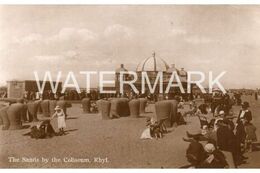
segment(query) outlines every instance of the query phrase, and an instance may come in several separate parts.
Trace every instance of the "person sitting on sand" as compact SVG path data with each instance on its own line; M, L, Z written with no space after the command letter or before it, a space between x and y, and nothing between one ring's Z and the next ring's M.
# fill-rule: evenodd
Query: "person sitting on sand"
M205 152L203 146L199 141L199 137L198 136L194 136L192 140L191 140L189 145L186 151L186 156L187 160L191 165L188 167L194 167L194 168L198 167L203 160L204 157L205 159Z
M206 142L211 143L215 145L216 147L217 141L217 136L216 131L212 130L213 129L208 129L208 127L206 126L204 126L203 129L199 130L196 132L191 133L187 131L186 133L187 137L188 138L183 138L184 141L189 142L193 141L195 137L198 141L208 141Z
M199 168L228 168L228 164L224 155L220 150L216 149L216 148L213 144L209 143L204 146L204 150L206 151L205 157L198 167Z
M150 128L155 122L154 118L152 118L148 117L146 120L146 127L147 127L142 133L140 138L143 139L153 139L151 132L151 128Z

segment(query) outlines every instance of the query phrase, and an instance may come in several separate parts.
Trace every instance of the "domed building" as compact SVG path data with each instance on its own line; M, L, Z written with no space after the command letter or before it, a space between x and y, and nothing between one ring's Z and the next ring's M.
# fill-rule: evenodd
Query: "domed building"
M153 87L157 76L158 72L162 72L163 74L163 91L164 93L169 83L170 78L172 74L172 72L176 71L181 81L183 87L186 92L187 84L187 72L183 69L185 68L181 68L181 70L177 69L173 63L170 67L166 61L159 57L158 58L154 52L152 56L145 59L138 64L136 68L136 72L138 77L138 79L134 84L140 93L142 93L142 72L146 72L149 79L152 87ZM181 94L180 89L175 87L171 87L169 93L165 94L159 92L159 82L158 82L154 93L152 94L149 89L147 82L145 82L145 91L144 95L151 95L156 101L158 96L164 97L167 96L170 98L177 94ZM116 70L116 91L119 92L120 81L119 80L119 75L121 71L127 71L122 64L121 67ZM129 94L131 89L128 85L124 87L124 91ZM126 81L127 79L131 80L131 76L125 76ZM177 84L177 81L173 81L174 83L176 82Z
M169 65L162 59L158 57L155 56L155 54L154 52L152 56L145 59L139 63L136 69L137 72L143 72L141 71L152 72L157 72L159 71L164 72L168 70L169 69Z
M149 78L152 87L154 85L158 72L162 72L163 74L163 91L164 93L169 83L170 78L173 72L176 71L179 76L179 77L184 88L185 89L186 89L187 83L187 72L185 72L183 68L180 70L175 67L175 64L171 64L171 66L168 65L166 61L159 57L154 53L153 52L152 56L147 58L139 63L136 69L137 74L138 76L138 80L135 84L135 85L141 94L142 80L142 72L146 72ZM175 88L171 87L169 92L168 94L164 94L159 92L159 84L158 82L154 94L151 94L149 90L148 85L149 84L145 83L145 95L151 95L154 97L159 97L157 96L166 97L164 96L172 97L173 95L180 94L180 92L179 88ZM174 83L178 81L173 81Z
M139 91L141 94L142 84L142 72L146 72L151 84L151 86L155 86L154 85L158 72L162 72L163 74L163 90L165 90L168 77L167 72L168 68L169 70L169 65L162 59L158 57L157 58L155 53L153 53L152 56L145 59L139 63L136 69L136 72L138 76L138 79L136 83L135 81L135 85L136 87ZM145 94L150 94L150 93L147 82L145 84ZM158 95L159 91L159 82L155 90L155 94L157 93Z

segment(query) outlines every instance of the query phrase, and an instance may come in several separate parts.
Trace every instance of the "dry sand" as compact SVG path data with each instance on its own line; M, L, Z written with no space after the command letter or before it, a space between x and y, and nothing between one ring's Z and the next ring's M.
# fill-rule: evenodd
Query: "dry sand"
M18 130L14 131L0 131L0 167L5 168L11 167L12 168L20 167L27 168L116 168L177 168L187 164L185 153L188 144L181 139L186 136L186 130L194 130L199 128L199 123L198 118L192 117L188 119L188 124L169 129L171 132L167 134L161 139L155 140L140 140L140 136L145 127L145 116L154 116L154 105L149 105L147 110L149 113L144 114L143 117L138 119L127 117L111 120L101 120L100 114L83 114L79 104L73 104L72 108L68 109L69 118L67 121L67 126L68 134L64 136L59 136L47 139L32 139L28 136L23 136L29 129ZM260 101L254 101L253 96L246 96L242 98L249 101L251 105L251 109L253 113L253 121L257 127L260 127ZM244 154L249 157L247 164L241 165L241 167L260 167L260 150ZM78 158L84 159L90 162L74 162L60 163L50 161L54 157L58 159L71 158L77 159ZM20 158L20 162L9 162L8 157ZM55 118L52 123L56 131L57 129L57 123ZM47 164L41 161L42 157L49 160ZM234 109L237 115L239 107L234 105ZM260 138L259 128L256 133Z

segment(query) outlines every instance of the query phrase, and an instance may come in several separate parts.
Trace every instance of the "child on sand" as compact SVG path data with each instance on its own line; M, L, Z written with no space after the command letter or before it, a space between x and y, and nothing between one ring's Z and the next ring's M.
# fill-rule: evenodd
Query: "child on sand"
M58 106L56 106L54 110L55 110L55 112L52 117L51 119L52 119L57 116L58 126L59 131L59 135L65 135L65 131L64 130L66 127L65 118L65 114L63 110Z

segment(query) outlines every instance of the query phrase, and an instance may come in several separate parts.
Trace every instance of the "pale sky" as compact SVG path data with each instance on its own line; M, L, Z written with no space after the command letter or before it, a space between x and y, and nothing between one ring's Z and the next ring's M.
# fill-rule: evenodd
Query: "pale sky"
M134 70L138 63L151 55L154 50L157 56L161 57L169 64L176 64L177 69L183 67L187 70L207 72L213 71L216 75L223 71L228 71L221 81L226 88L255 88L260 87L260 81L259 77L260 71L260 6L185 6L176 5L160 6L55 6L32 6L0 6L0 85L4 85L6 80L19 79L34 79L33 71L38 70L42 76L44 71L51 71L54 77L60 69L64 78L69 71L74 71L81 86L85 84L85 76L78 74L80 70L86 71L113 70L123 62L128 70Z

